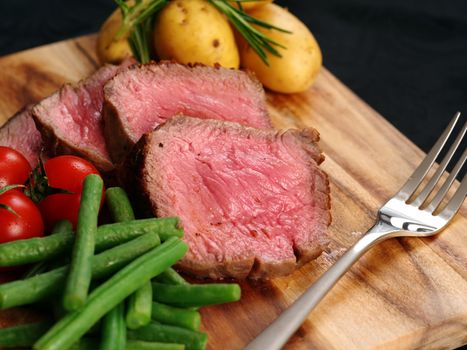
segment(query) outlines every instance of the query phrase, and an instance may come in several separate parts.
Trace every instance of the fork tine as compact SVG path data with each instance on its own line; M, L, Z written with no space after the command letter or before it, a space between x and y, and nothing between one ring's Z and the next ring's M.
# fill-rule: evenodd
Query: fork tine
M464 136L466 132L467 128L467 123L465 123L461 131L454 142L449 149L449 150L440 164L437 170L423 190L421 191L417 197L411 204L418 207L423 204L423 203L427 198L433 190L435 186L438 182L445 170L452 157L456 151Z
M432 200L425 210L430 212L434 212L439 205L451 186L457 176L462 168L467 158L467 149L465 149L461 157L444 183L438 192Z
M467 194L467 175L465 175L459 187L453 196L449 201L446 206L439 215L443 218L449 221L457 212L460 208L464 201Z
M451 121L448 126L427 155L422 162L413 173L399 191L396 196L402 200L407 201L420 184L423 179L433 164L445 144L456 124L460 116L460 112L457 112Z

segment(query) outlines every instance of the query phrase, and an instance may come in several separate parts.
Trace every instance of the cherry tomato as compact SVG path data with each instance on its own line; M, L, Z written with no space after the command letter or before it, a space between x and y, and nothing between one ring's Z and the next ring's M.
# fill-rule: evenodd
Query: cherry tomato
M48 196L40 202L39 206L42 214L46 225L46 230L49 231L53 228L54 223L60 220L66 219L72 223L73 227L76 227L78 217L78 213L80 204L81 194L62 194L53 194Z
M30 165L26 158L19 152L11 148L3 146L0 146L0 188L12 184L24 184L28 178L32 170Z
M66 193L59 193L49 195L40 202L39 206L45 222L46 230L50 231L56 222L63 219L69 220L76 229L77 220L83 183L86 176L90 174L99 174L98 170L89 162L81 158L74 156L67 155L53 158L46 161L44 165L45 172L48 179L49 186L53 188L65 190L71 192L70 194Z
M79 157L68 155L60 156L47 160L44 165L45 173L48 178L49 186L52 187L66 190L72 192L77 193L81 193L84 179L89 174L99 174L98 170L89 162Z
M40 211L39 210L32 200L19 190L13 189L0 195L0 205L7 206L12 209L14 213L3 207L0 207L0 243L3 243L16 240L43 236L44 232L44 226Z

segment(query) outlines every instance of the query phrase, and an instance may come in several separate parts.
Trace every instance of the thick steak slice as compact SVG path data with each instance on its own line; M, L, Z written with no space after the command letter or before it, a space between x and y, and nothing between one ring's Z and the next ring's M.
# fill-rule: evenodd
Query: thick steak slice
M104 89L105 93L104 124L107 145L112 158L117 163L124 159L125 155L144 133L151 131L157 126L176 114L181 114L206 119L217 119L231 121L259 128L271 128L271 124L267 113L264 90L259 82L249 74L241 71L222 68L216 68L199 65L189 66L166 62L131 67L124 71L107 83Z
M113 169L113 164L108 153L104 138L102 114L103 102L103 85L122 69L133 63L133 61L126 61L119 66L107 65L99 69L92 75L76 84L66 84L59 90L33 107L33 114L37 127L41 133L47 149L52 155L67 154L74 154L87 159L96 165L99 170L107 172Z
M200 277L266 278L289 274L298 266L319 256L327 243L326 230L330 222L330 202L328 178L318 165L324 159L317 145L319 134L313 129L280 131L255 129L234 123L177 116L142 138L130 155L126 166L135 166L132 171L138 191L150 205L153 213L159 216L180 216L185 232L185 239L191 248L179 266L185 271Z
M0 146L6 146L15 149L24 155L29 162L32 168L36 167L41 149L42 145L42 140L40 132L37 130L32 116L30 107L28 106L17 113L8 120L0 129Z

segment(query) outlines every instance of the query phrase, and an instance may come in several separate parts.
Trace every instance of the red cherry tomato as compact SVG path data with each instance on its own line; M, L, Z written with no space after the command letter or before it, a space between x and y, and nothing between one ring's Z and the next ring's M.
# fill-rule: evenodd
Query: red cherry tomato
M32 170L30 165L26 158L19 152L11 148L3 146L0 146L0 188L12 184L24 184L28 178Z
M48 178L49 186L52 187L62 189L76 193L81 193L83 182L86 176L90 174L99 174L98 170L89 162L79 157L68 155L60 156L47 160L44 165L45 173Z
M3 207L0 207L0 243L3 243L16 240L43 236L44 230L44 226L40 211L39 210L32 200L19 190L14 189L6 192L0 195L0 205L7 206L12 209L14 213Z
M55 223L60 220L64 219L68 220L76 227L83 183L86 176L90 174L99 174L98 170L89 162L79 157L66 155L53 158L46 161L44 165L45 172L48 179L49 186L53 188L65 190L71 192L70 194L64 193L51 194L41 201L39 206L45 222L46 230L50 231Z
M48 196L43 200L39 204L41 212L44 218L46 224L46 228L49 232L53 227L54 223L61 220L65 219L71 222L74 228L77 224L78 214L80 203L81 194L62 194L53 194Z

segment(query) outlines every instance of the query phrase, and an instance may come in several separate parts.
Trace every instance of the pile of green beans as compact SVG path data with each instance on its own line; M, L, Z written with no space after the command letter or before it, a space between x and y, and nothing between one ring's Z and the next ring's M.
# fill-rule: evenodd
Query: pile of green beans
M95 350L198 350L205 349L208 335L200 331L201 317L197 307L240 300L240 287L236 284L191 285L171 267L186 254L188 247L180 238L184 235L177 218L157 218L136 220L131 204L123 189L117 187L106 189L106 203L114 223L98 226L97 221L103 184L99 176L88 176L84 182L76 235L69 222L59 222L49 236L0 244L0 266L14 266L35 263L23 279L0 285L0 309L40 303L42 309L50 302L61 310L60 319L55 324L48 322L39 322L0 329L0 347L6 349L12 347L31 347L35 350ZM71 254L70 264L64 265L63 256Z

